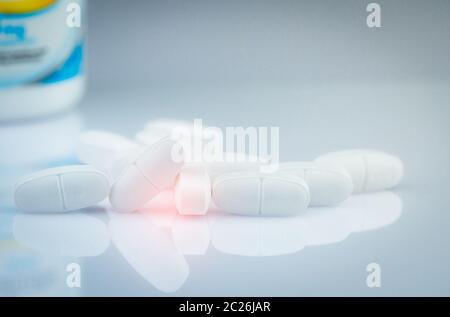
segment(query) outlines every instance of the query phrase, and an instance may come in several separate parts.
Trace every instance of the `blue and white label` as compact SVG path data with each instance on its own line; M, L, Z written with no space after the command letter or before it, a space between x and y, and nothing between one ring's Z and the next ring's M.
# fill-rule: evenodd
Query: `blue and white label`
M43 8L28 12L15 12L3 11L0 5L0 88L32 84L48 84L58 82L79 76L83 71L83 48L82 29L69 27L67 23L67 7L75 2L82 6L84 0L59 0L47 5ZM42 2L52 2L47 0Z

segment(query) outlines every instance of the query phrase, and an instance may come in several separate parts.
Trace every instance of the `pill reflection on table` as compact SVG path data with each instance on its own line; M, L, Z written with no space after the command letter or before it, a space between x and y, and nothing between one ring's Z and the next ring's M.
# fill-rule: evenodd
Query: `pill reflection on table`
M111 213L110 216L112 216L108 225L112 240L115 246L134 270L147 281L160 290L164 292L175 292L184 284L189 274L189 267L184 257L176 248L172 240L169 232L158 227L141 214L137 213L129 214Z
M40 252L60 255L65 256L88 257L97 256L103 253L108 247L110 243L110 235L104 222L90 215L83 213L69 213L67 214L17 214L14 220L13 229L13 233L17 242L32 249Z

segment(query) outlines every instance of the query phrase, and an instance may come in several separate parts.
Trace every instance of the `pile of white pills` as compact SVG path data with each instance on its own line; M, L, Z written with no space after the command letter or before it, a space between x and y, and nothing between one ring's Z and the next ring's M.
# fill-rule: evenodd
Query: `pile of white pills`
M143 131L138 133L135 141L108 132L90 131L82 134L76 151L79 159L84 165L60 167L41 171L19 180L15 190L15 201L18 208L26 212L65 212L93 206L108 198L113 208L120 212L133 212L143 207L162 191L173 189L176 208L181 215L204 215L213 207L229 213L250 216L287 216L299 214L310 206L330 206L343 202L352 194L389 189L399 185L403 175L403 163L396 157L376 150L349 150L322 155L312 162L297 162L281 163L274 173L260 172L261 160L242 160L237 162L193 163L176 162L172 157L176 142L168 137L173 128L181 125L188 129L190 123L158 120L149 123ZM225 157L235 153L224 153Z

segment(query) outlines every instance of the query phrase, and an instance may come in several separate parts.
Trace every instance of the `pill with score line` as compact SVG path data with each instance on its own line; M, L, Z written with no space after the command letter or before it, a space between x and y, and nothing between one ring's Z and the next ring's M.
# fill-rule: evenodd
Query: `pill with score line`
M306 210L310 202L310 195L308 186L302 178L290 175L254 173L229 173L217 177L213 183L212 192L213 201L218 208L224 211L231 213L250 216L288 216L298 214Z
M96 204L107 198L110 188L108 177L103 173L91 166L85 165L77 165L54 168L43 170L25 177L16 184L15 191L15 202L17 207L21 210L27 212L35 212L50 213L65 212L85 208Z

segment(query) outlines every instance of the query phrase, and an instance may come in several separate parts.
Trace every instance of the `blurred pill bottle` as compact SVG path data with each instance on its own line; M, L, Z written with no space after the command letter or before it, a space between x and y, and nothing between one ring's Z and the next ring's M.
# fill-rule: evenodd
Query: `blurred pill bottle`
M83 63L84 55L84 28L85 0L0 0L0 121L11 120L34 117L65 110L74 106L79 102L84 92L85 80Z

